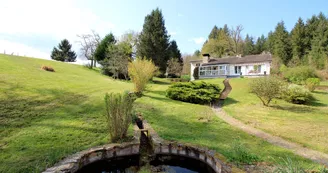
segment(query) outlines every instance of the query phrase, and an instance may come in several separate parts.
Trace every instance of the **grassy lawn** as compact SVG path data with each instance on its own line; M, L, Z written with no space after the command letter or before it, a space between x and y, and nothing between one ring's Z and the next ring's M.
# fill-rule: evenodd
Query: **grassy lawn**
M4 55L0 55L0 172L40 172L68 155L90 147L108 143L108 136L106 131L105 118L103 114L104 109L103 97L106 92L120 92L133 89L133 85L128 82L113 80L85 67L58 62ZM262 161L269 162L275 162L281 157L289 157L307 166L316 164L301 158L284 149L272 145L264 141L244 133L237 129L230 126L215 116L209 107L205 106L186 103L171 100L165 97L165 91L169 84L166 80L156 79L154 84L150 84L144 97L136 101L136 109L142 113L162 138L169 140L176 140L215 149L227 158L231 155L233 142L237 139L246 144L251 152L259 156ZM57 71L53 73L40 70L41 65L50 65ZM241 98L235 98L238 90L236 88L231 94L236 100ZM212 119L208 124L201 119L207 118ZM231 107L238 104L231 104L225 108L229 109L231 114Z
M328 147L327 143L328 139L328 92L317 90L313 93L317 100L309 105L296 105L280 100L274 100L270 107L263 106L258 98L254 95L248 92L248 82L253 79L248 79L232 79L230 83L231 83L233 89L229 96L227 103L224 108L230 115L256 128L261 129L274 135L279 136L307 147L327 153L328 153ZM222 83L222 79L212 79L207 81L215 83ZM322 85L328 84L327 82L323 82Z

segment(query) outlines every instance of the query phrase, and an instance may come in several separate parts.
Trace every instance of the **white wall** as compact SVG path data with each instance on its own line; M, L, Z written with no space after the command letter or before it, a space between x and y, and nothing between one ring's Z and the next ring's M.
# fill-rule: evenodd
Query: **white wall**
M191 80L195 80L194 77L193 72L194 74L194 69L196 68L196 64L200 62L191 62L191 66L190 71L191 69L190 74Z

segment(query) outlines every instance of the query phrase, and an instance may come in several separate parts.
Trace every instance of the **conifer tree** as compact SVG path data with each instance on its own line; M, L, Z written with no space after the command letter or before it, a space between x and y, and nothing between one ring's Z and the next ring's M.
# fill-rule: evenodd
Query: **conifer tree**
M139 57L145 57L152 60L153 61L155 65L159 67L159 71L163 74L165 73L167 65L167 61L169 60L169 54L168 49L170 44L169 41L169 37L166 30L164 18L161 10L157 8L157 9L153 10L150 14L145 17L145 19L142 32L141 33L139 39L139 43L137 47L137 53Z
M261 54L264 50L265 52L267 48L266 47L266 39L264 35L260 35L262 36L258 38L256 42L255 47L254 54Z
M284 25L284 22L282 21L278 23L273 34L273 54L277 57L279 57L284 64L287 65L292 56L291 55L291 48L289 34Z
M53 60L67 62L75 62L77 56L75 52L71 50L72 46L66 38L59 43L58 48L54 47L52 52L51 53L51 57Z
M173 58L178 60L178 62L182 63L183 61L181 57L181 54L179 49L178 48L177 44L175 40L173 40L170 42L169 51L169 58Z
M244 55L249 55L254 54L254 44L253 37L252 37L247 34L244 41L244 49L243 51Z
M292 48L293 58L296 59L302 60L304 55L305 55L306 43L305 26L303 21L300 17L291 32L291 42Z
M217 39L218 38L218 34L219 30L217 26L215 25L211 31L208 37L210 39Z

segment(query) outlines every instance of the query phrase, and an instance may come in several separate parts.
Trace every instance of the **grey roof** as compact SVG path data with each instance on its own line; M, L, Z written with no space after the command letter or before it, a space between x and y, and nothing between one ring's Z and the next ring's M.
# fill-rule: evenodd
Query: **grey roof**
M203 66L207 65L224 64L240 64L251 63L266 62L270 62L272 61L272 57L271 54L260 54L258 55L249 55L242 57L236 57L218 58L211 58L208 63L205 63L201 65Z

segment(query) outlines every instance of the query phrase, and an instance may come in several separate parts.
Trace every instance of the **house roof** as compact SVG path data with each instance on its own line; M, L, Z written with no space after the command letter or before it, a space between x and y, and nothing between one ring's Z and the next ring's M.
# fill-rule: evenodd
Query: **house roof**
M218 58L211 58L208 63L203 63L202 66L210 65L221 64L240 64L251 63L266 62L270 62L272 61L272 57L271 54L261 54L257 55L249 55L242 57L236 57Z

